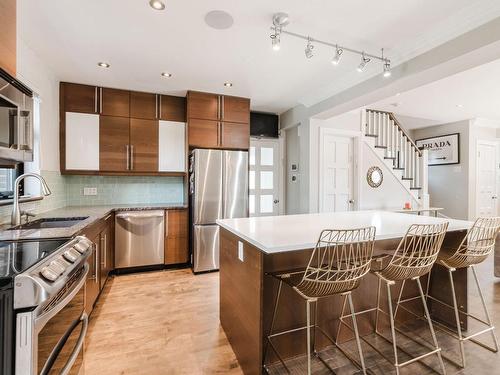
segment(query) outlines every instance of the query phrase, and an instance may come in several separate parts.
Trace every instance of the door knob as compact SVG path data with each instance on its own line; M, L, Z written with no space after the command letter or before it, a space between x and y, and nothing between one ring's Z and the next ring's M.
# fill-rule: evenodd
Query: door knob
M351 199L347 202L350 204L354 204L354 200L352 199Z
M280 202L278 201L280 200L276 199L274 200L274 204L276 204Z

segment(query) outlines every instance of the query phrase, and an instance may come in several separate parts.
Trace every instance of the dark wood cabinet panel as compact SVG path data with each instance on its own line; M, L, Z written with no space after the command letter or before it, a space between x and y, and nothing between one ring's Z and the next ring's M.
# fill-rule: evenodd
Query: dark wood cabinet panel
M0 67L14 77L16 76L16 53L17 49L16 16L16 0L2 0L0 3L0 59Z
M189 92L188 94L187 109L188 119L195 119L218 120L220 119L219 113L220 115L220 99L219 95L215 94L204 93L196 92Z
M71 83L61 83L61 87L64 95L64 111L67 112L94 113L98 113L99 108L98 107L98 88L95 86L84 85Z
M223 96L221 100L222 100L222 116L221 120L229 122L250 123L250 100L246 98L235 97L227 96Z
M158 120L149 120L132 118L130 121L130 141L131 147L130 166L132 171L145 172L158 172L158 150L159 128Z
M160 95L160 109L159 118L162 120L169 121L186 122L186 97L180 97L164 95Z
M105 116L100 115L99 134L99 169L102 171L127 171L128 163L128 147L130 142L129 127L130 119L125 117Z
M130 94L130 117L140 119L157 119L158 106L157 99L157 95L149 93L131 91Z
M104 221L104 227L100 234L100 288L101 290L104 286L110 273L114 267L114 240L113 242L114 225L113 214L109 214Z
M196 119L190 119L188 125L188 134L189 146L193 147L212 148L217 148L219 145L219 122L217 121Z
M223 122L221 128L221 144L223 148L240 149L249 149L250 129L249 123L243 123Z
M93 309L93 307L98 296L100 291L100 269L99 265L100 251L100 235L98 234L93 237L90 237L90 239L95 245L90 256L87 261L89 265L89 271L85 285L85 297L84 308L86 313L90 315Z
M125 90L114 89L108 88L103 88L100 90L100 94L102 97L100 102L101 104L100 113L107 116L111 116L130 117L130 92Z
M166 216L166 225L165 232L166 236L165 243L165 264L169 265L186 263L189 261L188 238L188 209L183 209L181 210L167 210L165 214Z

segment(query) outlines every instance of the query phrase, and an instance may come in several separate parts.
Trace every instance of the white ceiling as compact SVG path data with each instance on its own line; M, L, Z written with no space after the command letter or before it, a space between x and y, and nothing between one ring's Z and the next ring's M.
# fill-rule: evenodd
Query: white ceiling
M399 115L400 120L406 128L416 128L429 126L441 123L453 122L467 119L480 118L492 120L500 123L500 59L434 82L383 100L367 107L393 112ZM410 117L405 119L401 116Z
M304 42L283 36L281 52L272 51L269 38L272 13L279 11L289 12L291 19L290 30L375 53L385 46L388 55L395 63L408 58L500 15L500 2L495 0L386 0L382 1L364 0L251 0L165 0L167 9L161 13L150 8L147 0L57 0L45 1L19 0L19 34L21 39L47 62L61 80L173 94L184 94L187 89L226 93L250 97L254 109L281 112L300 103L310 104L334 94L380 72L380 64L371 63L363 75L355 71L359 58L345 55L339 67L333 67L330 62L332 51L317 46L314 59L308 60L304 57ZM225 10L234 17L234 25L228 30L216 30L208 27L204 22L205 13L215 9ZM97 67L98 60L111 63L110 70ZM162 71L172 72L173 77L168 80L159 76ZM235 85L230 89L222 87L225 81L232 81Z

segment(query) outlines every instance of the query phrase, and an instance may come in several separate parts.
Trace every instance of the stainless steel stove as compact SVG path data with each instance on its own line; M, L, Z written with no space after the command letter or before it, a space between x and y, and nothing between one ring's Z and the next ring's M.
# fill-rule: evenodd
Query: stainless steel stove
M0 242L0 291L3 302L2 321L5 332L0 332L7 339L2 342L2 356L0 364L0 373L20 375L78 374L83 361L83 344L88 324L88 319L84 311L84 286L89 268L86 260L91 254L93 243L85 237L80 236L70 240L15 242ZM9 325L16 328L9 332Z

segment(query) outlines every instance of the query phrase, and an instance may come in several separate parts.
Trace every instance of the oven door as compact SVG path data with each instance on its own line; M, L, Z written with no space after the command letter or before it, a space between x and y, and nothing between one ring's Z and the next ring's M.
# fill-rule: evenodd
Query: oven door
M17 314L16 347L16 375L56 375L78 374L83 364L83 345L88 326L88 318L84 310L84 285L89 266L85 264L77 279L64 294L54 300L53 304L37 318L33 318L33 312ZM26 346L22 341L26 337Z

